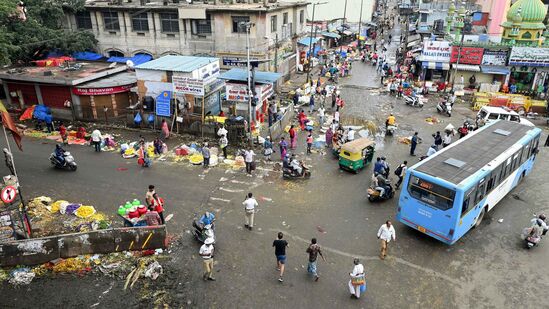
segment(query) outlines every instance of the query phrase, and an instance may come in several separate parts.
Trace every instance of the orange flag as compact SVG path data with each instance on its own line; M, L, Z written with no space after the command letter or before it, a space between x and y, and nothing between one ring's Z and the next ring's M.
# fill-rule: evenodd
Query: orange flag
M13 137L15 142L20 150L22 151L22 144L21 142L22 138L13 121L7 110L1 101L0 102L0 110L2 121L2 125L7 129L11 131Z

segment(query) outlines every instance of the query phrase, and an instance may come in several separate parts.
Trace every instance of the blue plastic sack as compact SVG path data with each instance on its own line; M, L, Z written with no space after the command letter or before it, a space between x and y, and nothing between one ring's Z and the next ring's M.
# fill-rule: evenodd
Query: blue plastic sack
M148 123L150 124L154 122L154 116L153 114L149 114L148 118L147 119Z
M364 284L360 286L360 291L361 293L365 293L367 289L366 282Z
M136 124L140 124L142 122L142 118L140 114L141 113L137 113L135 117L134 116L134 121Z

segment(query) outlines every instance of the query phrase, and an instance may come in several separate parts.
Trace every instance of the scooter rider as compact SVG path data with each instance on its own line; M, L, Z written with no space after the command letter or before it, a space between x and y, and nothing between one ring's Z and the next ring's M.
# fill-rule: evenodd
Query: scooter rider
M59 144L57 144L54 153L56 158L60 164L60 165L64 165L65 161L64 155L65 151Z
M382 197L385 195L386 189L387 187L388 189L388 180L380 173L375 173L373 179L375 191L376 190L380 191L380 197Z
M303 169L301 164L297 159L295 155L296 154L292 154L292 158L291 161L290 166L297 174L298 175L302 175Z
M215 220L215 215L212 213L208 211L206 211L200 218L198 222L202 227L203 227L207 225L211 225L212 229L213 228Z
M533 218L531 221L532 225L535 226L537 226L536 225L541 227L542 231L541 235L546 235L546 234L549 229L549 228L546 221L546 217L544 214L540 214L537 218Z

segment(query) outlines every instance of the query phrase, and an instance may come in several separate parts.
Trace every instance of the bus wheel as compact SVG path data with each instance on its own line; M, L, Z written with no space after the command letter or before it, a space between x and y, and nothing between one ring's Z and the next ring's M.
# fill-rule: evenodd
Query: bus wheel
M476 221L474 226L475 228L480 226L481 223L487 211L487 210L488 209L484 208L479 215Z

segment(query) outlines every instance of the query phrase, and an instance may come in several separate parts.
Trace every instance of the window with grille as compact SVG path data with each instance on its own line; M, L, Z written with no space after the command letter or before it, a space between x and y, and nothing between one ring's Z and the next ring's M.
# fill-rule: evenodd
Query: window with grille
M102 14L103 16L104 26L106 30L112 30L117 31L115 30L120 30L120 28L118 16L118 12L103 12Z
M132 25L133 31L143 32L144 31L149 31L148 15L149 14L145 12L143 13L133 14L132 17Z
M288 22L288 13L283 13L283 25L287 24Z
M160 17L162 29L162 32L179 32L179 23L178 14L176 13L160 13Z
M235 33L246 33L246 28L247 27L239 25L242 23L246 23L250 21L250 17L248 16L232 16L232 32Z
M202 20L192 20L192 34L197 35L207 35L212 33L211 26L211 19L209 14L206 14L206 19Z
M75 16L76 18L77 29L92 29L92 23L90 13L86 11L80 11L82 12L77 12Z
M271 32L276 32L277 30L277 17L278 16L274 15L272 16L271 17Z
M304 10L301 10L300 13L300 18L299 16L300 22L300 24L303 24L304 22Z

